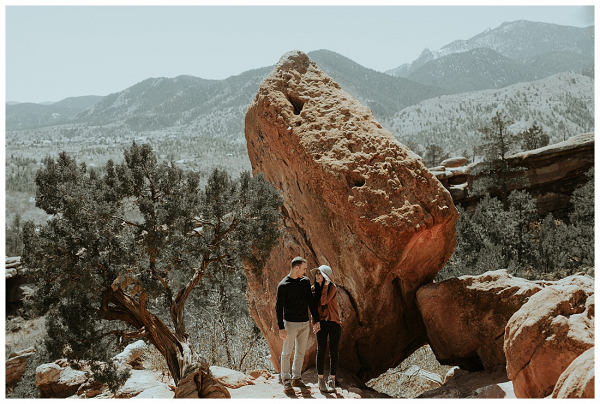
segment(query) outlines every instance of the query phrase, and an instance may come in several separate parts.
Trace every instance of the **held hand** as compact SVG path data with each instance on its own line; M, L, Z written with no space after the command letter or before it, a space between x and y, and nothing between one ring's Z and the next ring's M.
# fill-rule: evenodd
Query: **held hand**
M284 330L279 330L279 336L282 340L286 340L287 336L287 330L283 329Z
M320 331L320 323L315 323L313 327L313 332L316 333Z
M330 279L326 274L322 273L322 277L323 275L325 285L329 285L331 281Z

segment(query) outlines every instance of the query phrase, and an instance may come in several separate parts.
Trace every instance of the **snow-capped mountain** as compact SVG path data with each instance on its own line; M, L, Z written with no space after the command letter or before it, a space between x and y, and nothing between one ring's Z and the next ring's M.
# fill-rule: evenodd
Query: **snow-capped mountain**
M503 73L504 85L508 85L525 80L535 80L565 71L580 71L594 67L594 27L580 28L519 20L505 23L495 29L490 29L467 40L457 40L436 51L426 50L413 62L385 72L396 77L404 77L428 85L436 85L455 92L470 91L477 89L499 87L493 85L489 87L463 87L455 82L452 74L462 68L462 81L478 81L482 74L495 75L489 70L499 63L514 64L515 74ZM465 72L464 66L472 64L471 72Z

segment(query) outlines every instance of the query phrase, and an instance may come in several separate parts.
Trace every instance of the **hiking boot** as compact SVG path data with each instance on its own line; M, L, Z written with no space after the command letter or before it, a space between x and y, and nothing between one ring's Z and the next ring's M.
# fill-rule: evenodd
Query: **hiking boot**
M298 378L300 379L292 379L291 384L292 387L297 387L304 388L308 387L303 383L302 379Z
M293 391L292 385L290 379L285 379L283 380L284 392L288 392Z
M327 385L324 378L318 378L318 387L321 392L329 392L328 389Z
M335 393L336 392L335 387L335 378L332 378L330 377L327 382L327 386L328 392L333 393Z

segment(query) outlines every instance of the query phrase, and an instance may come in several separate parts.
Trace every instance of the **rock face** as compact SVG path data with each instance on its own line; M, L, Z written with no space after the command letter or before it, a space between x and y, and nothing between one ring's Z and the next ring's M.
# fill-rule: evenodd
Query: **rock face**
M454 368L449 371L443 386L433 390L427 391L419 395L418 398L438 399L445 398L461 399L464 398L499 398L512 399L516 398L513 389L512 383L507 378L504 369L492 370L486 370L478 372L471 372L457 368Z
M594 164L594 133L587 133L571 137L565 141L534 150L518 153L508 158L508 164L512 167L521 167L526 169L519 173L512 173L508 176L523 176L527 178L528 186L518 185L518 189L526 189L536 199L538 211L541 217L551 212L556 217L564 217L568 212L571 196L574 190L587 182L588 178L585 174ZM453 160L447 165L431 169L435 176L449 189L455 203L468 207L473 207L478 203L478 198L469 196L468 192L473 182L477 177L470 174L474 164L463 166L457 166ZM513 189L517 185L509 185L509 191Z
M585 352L572 362L560 377L554 389L552 396L554 398L594 398L594 385L595 381L594 368L595 363L594 354L594 346Z
M24 374L26 367L28 358L34 354L35 354L36 350L33 346L24 350L17 352L13 353L7 358L6 363L6 368L5 381L6 387L14 386L19 382Z
M574 275L561 280L537 293L514 314L507 324L504 345L507 362L507 372L509 379L513 381L515 395L520 398L540 398L550 396L560 376L575 359L594 345L594 280L588 276Z
M506 270L489 271L479 276L465 276L423 286L416 292L417 303L425 324L430 345L440 363L446 365L458 365L465 369L473 371L485 369L489 370L504 369L506 364L504 352L504 333L505 327L512 315L533 295L541 290L545 283L529 281L509 275Z
M59 360L55 362L41 365L36 369L36 384L40 392L40 398L65 398L76 394L79 389L86 381L85 371L75 370L65 364L66 362Z
M23 299L33 294L35 289L34 285L28 277L27 268L23 267L21 261L21 257L6 257L5 260L6 297L6 315L14 315L22 305Z
M375 120L371 112L345 92L303 53L295 51L284 55L271 73L262 83L246 114L245 133L254 174L261 173L282 192L285 233L279 246L273 251L264 271L259 275L247 271L248 287L247 296L251 313L270 346L273 364L278 371L282 342L279 338L275 312L276 284L289 273L291 259L298 255L306 257L310 268L323 264L333 267L333 280L338 286L338 299L342 321L340 365L365 380L395 366L425 342L425 331L413 298L417 288L432 281L452 253L455 245L457 213L449 193L425 167L421 159L400 143ZM314 337L310 339L304 368L314 364Z

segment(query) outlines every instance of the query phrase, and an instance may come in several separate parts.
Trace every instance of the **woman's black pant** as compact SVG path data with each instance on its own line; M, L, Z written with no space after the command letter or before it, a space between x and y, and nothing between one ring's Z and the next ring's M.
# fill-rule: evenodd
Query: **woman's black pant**
M325 355L327 346L327 340L329 336L330 373L331 377L336 375L339 359L338 348L341 336L341 327L338 323L331 321L325 321L320 321L320 331L316 333L317 341L317 355L316 359L317 365L317 372L319 376L324 374Z

